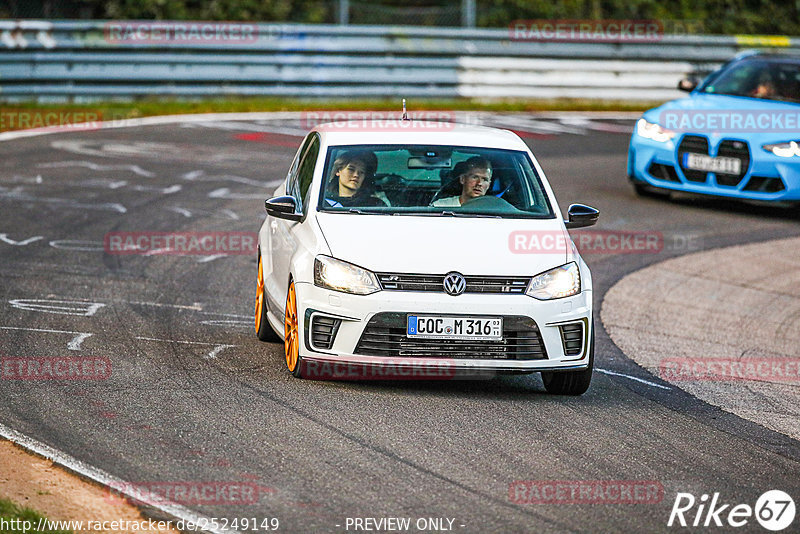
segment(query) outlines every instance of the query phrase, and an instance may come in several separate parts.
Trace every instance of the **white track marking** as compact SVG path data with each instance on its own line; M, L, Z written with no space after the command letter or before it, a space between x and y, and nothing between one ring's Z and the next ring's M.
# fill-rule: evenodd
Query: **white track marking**
M176 184L168 187L147 186L137 185L133 185L133 189L137 191L148 192L150 191L159 192L166 195L178 192L182 189L182 185Z
M11 306L18 309L48 313L59 314L73 315L89 317L94 315L98 311L107 304L93 302L70 300L27 299L14 299L8 301Z
M615 372L611 371L605 369L595 368L595 371L608 375L623 377L646 384L647 385L667 390L671 390L672 388L659 384L636 377L629 375Z
M169 207L165 209L181 214L188 218L192 217L192 212L184 208L178 207Z
M104 251L105 247L103 242L95 241L69 240L55 240L48 242L50 246L57 249L66 250L83 251L87 252Z
M143 169L137 165L126 164L112 165L104 165L86 161L62 161L64 162L42 163L36 166L43 168L81 167L97 171L122 170L126 170L134 173L140 176L147 177L153 177L156 175L149 171Z
M296 121L304 117L303 112L242 112L240 113L217 113L157 116L131 119L97 122L99 129L112 129L181 124L204 123L222 121ZM610 120L634 120L640 117L642 113L634 112L543 112L527 114L535 119L559 119L571 116L582 116ZM37 128L25 130L4 132L0 133L0 141L55 134L65 132L50 128ZM487 121L490 115L494 118L503 116L487 113ZM101 150L96 155L104 156Z
M240 217L233 211L229 209L223 209L211 211L212 210L196 209L191 210L180 206L172 206L164 208L166 209L180 214L188 218L193 217L195 213L200 214L207 215L211 217L236 220L240 220Z
M212 346L214 347L208 354L204 356L204 359L215 359L218 354L226 348L231 348L236 347L236 345L224 344L220 344L201 342L178 340L170 340L157 338L153 338L137 336L135 339L160 342L182 344L203 345Z
M230 327L249 328L253 327L250 321L240 320L209 320L207 321L201 321L200 324L214 326L225 326Z
M29 244L37 241L43 239L43 236L37 236L33 237L20 241L16 241L9 238L8 234L2 233L0 236L0 240L10 245L19 246L25 246Z
M260 187L267 187L274 182L266 182L236 175L224 174L208 175L207 176L203 170L196 170L184 174L182 178L189 181L227 181Z
M197 263L205 263L213 261L219 258L225 257L228 255L224 254L216 254L218 255L213 255L205 256L201 257L196 260Z
M9 330L31 331L36 332L46 333L69 334L76 335L67 345L68 350L79 351L81 350L81 345L84 340L93 335L93 333L89 333L66 331L47 329L41 329L25 327L18 327L0 326L0 329Z
M208 198L233 199L239 200L244 199L262 199L266 198L265 193L231 193L229 188L220 188L208 193Z
M0 436L37 455L108 488L116 493L135 499L141 500L143 496L136 490L137 486L112 475L45 444L35 440L0 423ZM214 534L232 534L239 531L217 528L211 528L212 523L210 519L195 512L181 505L158 502L145 503L167 514L177 520L182 520L187 523L210 525L205 531Z
M116 203L85 203L77 202L73 199L67 199L47 197L38 197L24 193L21 187L17 187L10 191L5 188L0 187L0 197L29 202L39 202L63 205L68 208L85 209L91 209L105 211L114 211L120 213L126 213L127 209L122 204Z
M158 307L169 307L182 310L201 311L203 310L203 306L198 303L191 305L180 305L164 303L149 302L131 301L123 301L130 304L139 305Z

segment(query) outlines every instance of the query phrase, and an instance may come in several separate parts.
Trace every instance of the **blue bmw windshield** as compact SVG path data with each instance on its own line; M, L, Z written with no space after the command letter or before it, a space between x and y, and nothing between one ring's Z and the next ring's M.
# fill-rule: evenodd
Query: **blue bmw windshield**
M328 152L318 208L323 211L396 215L411 215L522 218L553 218L554 214L541 181L527 153L519 151L474 147L413 145L355 145L331 147Z
M800 102L800 61L784 60L749 59L733 63L701 87L700 92L707 93L722 94L791 102Z

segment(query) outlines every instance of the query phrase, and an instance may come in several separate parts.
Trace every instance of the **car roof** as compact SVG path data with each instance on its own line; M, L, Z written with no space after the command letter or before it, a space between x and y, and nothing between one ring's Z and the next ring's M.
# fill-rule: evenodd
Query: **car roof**
M346 121L327 123L318 125L312 129L320 134L323 144L330 145L384 144L435 145L448 145L508 149L515 150L526 150L527 146L516 134L508 130L450 122L409 120L378 120L373 123L367 121Z
M793 51L779 51L746 50L737 54L734 58L735 61L741 61L761 59L781 60L796 61L800 61L800 54Z

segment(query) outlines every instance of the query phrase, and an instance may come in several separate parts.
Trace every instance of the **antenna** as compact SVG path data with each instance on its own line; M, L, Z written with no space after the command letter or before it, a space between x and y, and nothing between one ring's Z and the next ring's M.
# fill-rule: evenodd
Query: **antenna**
M406 104L406 100L404 97L402 100L402 120L409 120L407 115Z

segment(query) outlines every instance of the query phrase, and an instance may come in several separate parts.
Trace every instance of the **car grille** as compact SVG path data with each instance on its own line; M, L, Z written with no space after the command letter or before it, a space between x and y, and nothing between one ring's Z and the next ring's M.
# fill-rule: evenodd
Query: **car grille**
M406 337L406 313L384 312L376 315L369 321L355 349L355 354L389 357L475 359L520 360L531 360L548 359L538 326L533 319L523 316L503 316L503 339L499 341L419 339Z
M718 147L717 156L730 157L741 159L741 169L739 174L735 175L730 174L716 173L716 180L717 184L725 186L737 186L746 174L750 163L750 153L746 142L734 140L723 140Z
M384 290L413 291L444 292L443 282L446 275L407 274L403 273L376 273ZM517 294L524 294L530 282L531 277L478 276L465 276L466 286L465 293Z
M685 135L678 148L678 162L687 180L694 182L706 182L708 172L688 169L684 168L683 157L683 153L692 153L709 154L709 146L707 138L699 136Z

